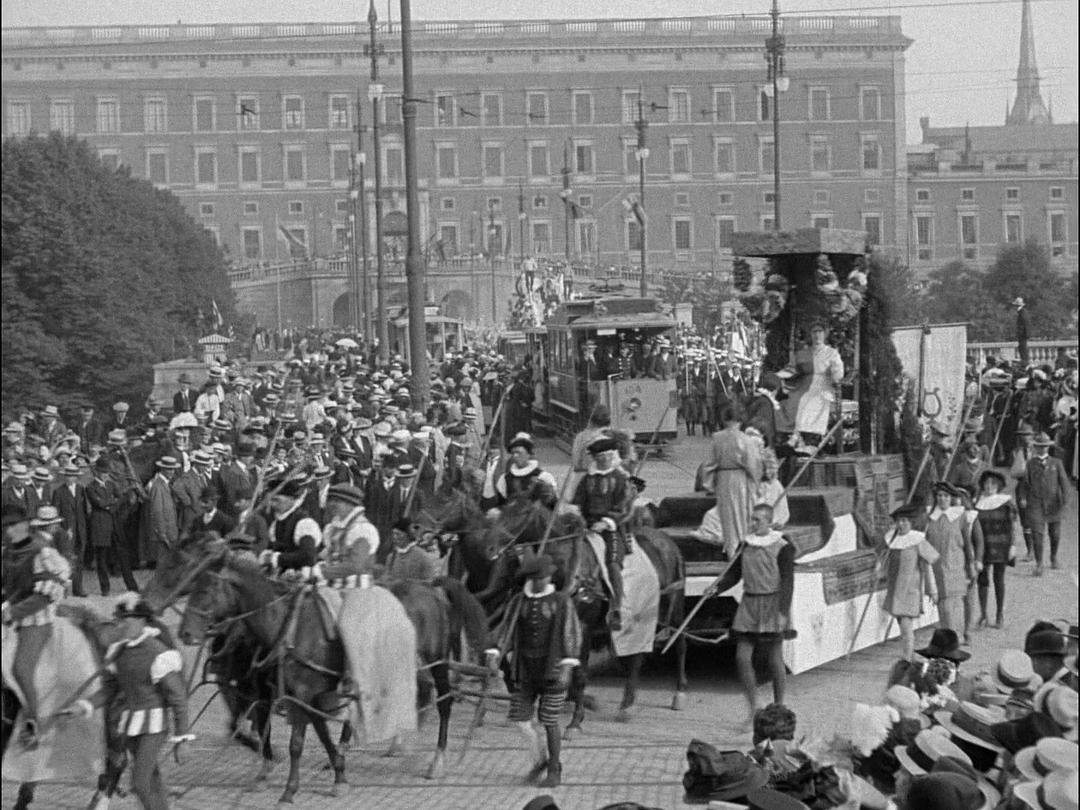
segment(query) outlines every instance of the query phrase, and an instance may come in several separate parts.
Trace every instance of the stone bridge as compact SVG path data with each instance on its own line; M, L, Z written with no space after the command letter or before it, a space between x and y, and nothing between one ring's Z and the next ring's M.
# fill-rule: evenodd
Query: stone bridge
M350 325L349 308L349 263L346 257L297 261L284 264L253 265L230 270L229 277L239 313L255 315L257 325L267 328L345 327ZM472 323L491 323L494 308L496 322L503 323L508 314L518 272L516 260L497 257L494 261L478 256L454 258L428 265L426 279L426 302L441 306L443 314ZM575 262L573 269L576 290L584 285L619 283L636 291L639 281L638 269L630 267L608 268L602 272ZM397 308L408 303L403 259L387 259L385 267L387 308ZM369 271L371 296L375 298L375 269L372 261ZM659 277L650 272L650 283L657 283Z
M293 262L289 264L244 267L230 271L229 276L239 312L254 314L258 325L269 328L286 327L349 327L349 261L343 258ZM446 315L472 322L492 322L493 288L496 320L501 322L508 314L515 276L514 264L501 259L493 261L478 257L474 259L456 259L430 265L427 270L426 296L429 303L440 305ZM386 307L399 307L407 303L407 293L403 259L388 260L385 271ZM373 263L369 270L369 285L373 301L375 297L375 271Z

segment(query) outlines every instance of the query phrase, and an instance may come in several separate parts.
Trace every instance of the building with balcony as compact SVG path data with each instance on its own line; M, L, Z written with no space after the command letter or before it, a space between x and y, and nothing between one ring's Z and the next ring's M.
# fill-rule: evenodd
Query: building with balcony
M490 285L510 283L509 264L490 257L561 255L600 266L632 267L639 262L640 225L622 202L637 198L637 122L640 108L648 125L645 202L649 270L683 273L728 269L733 231L772 227L773 99L766 93L765 39L771 34L768 18L713 17L641 20L416 22L414 28L422 233L433 275L443 266L472 262L471 283L452 290L467 317L487 317ZM349 23L255 24L32 28L3 30L2 83L6 136L56 131L86 139L104 160L174 192L238 266L274 263L302 254L330 259L350 245L350 157L358 151L358 126L364 150L371 153L367 25ZM910 234L904 106L904 53L909 44L897 17L784 17L788 89L780 98L784 227L864 228L882 249L906 252ZM378 38L384 95L379 108L383 194L386 215L405 209L398 25L380 23ZM311 308L316 323L334 319L332 305ZM389 257L405 255L395 236L386 247Z

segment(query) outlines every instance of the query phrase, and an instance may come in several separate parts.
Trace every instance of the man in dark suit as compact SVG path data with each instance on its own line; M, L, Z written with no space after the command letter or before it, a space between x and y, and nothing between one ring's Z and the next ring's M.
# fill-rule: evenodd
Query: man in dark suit
M0 490L0 499L4 508L12 506L21 508L28 515L36 515L36 505L34 510L30 510L32 490L30 472L25 464L15 462L10 465L10 475Z
M87 596L83 587L83 573L88 541L88 505L84 486L78 482L81 472L79 467L70 463L59 471L64 481L52 492L51 504L57 509L64 528L69 532L72 545L72 568L71 579L73 595L79 597Z
M213 458L203 450L196 450L191 455L191 469L175 478L172 483L172 490L177 506L180 537L186 537L200 512L199 499L204 489L210 484Z
M227 463L222 465L219 471L219 480L221 495L219 506L222 512L235 520L243 509L252 498L257 481L254 456L255 452L254 444L248 441L240 441L237 446L236 457Z
M100 422L95 418L94 407L91 403L85 402L80 405L80 415L72 430L79 435L80 443L81 453L88 454L91 444L103 444L104 430Z
M120 400L113 405L113 415L112 419L106 426L108 433L117 430L122 430L129 434L138 427L128 418L130 407L128 403Z
M411 521L425 508L425 496L418 484L418 471L411 463L405 462L397 466L394 484L390 492L389 504L390 528L404 518ZM391 544L390 531L384 536L381 532L379 554L384 556L389 553Z
M31 486L29 494L29 500L34 509L34 515L38 507L51 504L53 484L53 477L47 467L37 466L31 474Z
M767 372L763 374L756 391L747 406L745 422L746 427L754 427L762 434L766 446L772 448L776 446L777 423L780 407L776 397L780 387L780 380L775 374Z
M651 357L651 364L647 372L650 377L660 380L666 380L675 378L677 371L677 361L671 350L670 341L663 337L658 344L659 352Z
M193 411L194 405L197 398L195 394L191 389L192 378L186 371L179 375L178 382L181 389L173 396L173 411L174 415L180 413Z
M1050 563L1052 568L1059 568L1058 554L1062 513L1067 502L1071 486L1068 475L1061 461L1048 454L1053 442L1046 433L1039 433L1032 443L1033 455L1028 459L1024 475L1017 480L1016 495L1018 504L1026 515L1026 528L1030 528L1036 567L1034 576L1041 576L1043 572L1044 537L1048 534L1050 543Z
M1018 346L1018 352L1022 368L1026 370L1030 362L1030 355L1028 344L1030 329L1030 320L1026 308L1024 299L1018 296L1013 302L1017 312L1016 331Z

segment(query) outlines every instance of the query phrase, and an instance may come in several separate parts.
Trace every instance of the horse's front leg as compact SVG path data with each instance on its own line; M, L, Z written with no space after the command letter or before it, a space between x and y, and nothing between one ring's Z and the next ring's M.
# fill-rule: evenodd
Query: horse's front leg
M445 774L445 753L447 745L448 730L452 706L451 691L448 665L444 663L432 668L432 675L435 683L437 708L439 719L439 727L436 751L432 762L426 775L427 779L441 779Z
M688 643L685 635L680 635L675 644L676 662L676 690L672 700L672 710L681 711L686 707L688 684L686 673L686 660Z
M636 702L636 696L644 654L639 652L621 659L625 662L627 669L627 674L624 686L624 691L617 718L621 722L629 721L631 714L630 710Z
M330 763L335 775L335 779L331 792L334 797L340 796L347 787L348 783L345 773L345 757L335 744L331 737L326 719L320 716L312 716L311 721L314 728L327 753Z
M27 810L33 802L36 782L24 782L19 785L16 801L12 810Z
M563 739L568 741L572 739L575 731L580 731L585 714L585 697L590 649L589 633L583 632L582 646L578 656L580 664L573 670L569 690L569 696L573 704L573 712L571 721L563 733Z
M294 706L290 710L291 722L291 730L289 747L290 767L285 789L279 800L279 804L292 804L299 787L300 775L300 764L303 751L307 725L307 714Z

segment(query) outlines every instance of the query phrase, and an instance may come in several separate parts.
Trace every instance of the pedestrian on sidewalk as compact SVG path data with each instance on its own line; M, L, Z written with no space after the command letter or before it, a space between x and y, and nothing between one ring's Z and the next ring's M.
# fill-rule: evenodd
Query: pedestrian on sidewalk
M1016 496L1019 507L1025 511L1036 565L1034 575L1042 576L1044 568L1045 538L1049 536L1050 565L1054 570L1059 567L1058 555L1062 513L1067 501L1070 484L1068 476L1061 461L1049 455L1049 451L1054 442L1046 433L1039 433L1033 441L1033 455L1027 462L1024 474L1017 482Z

